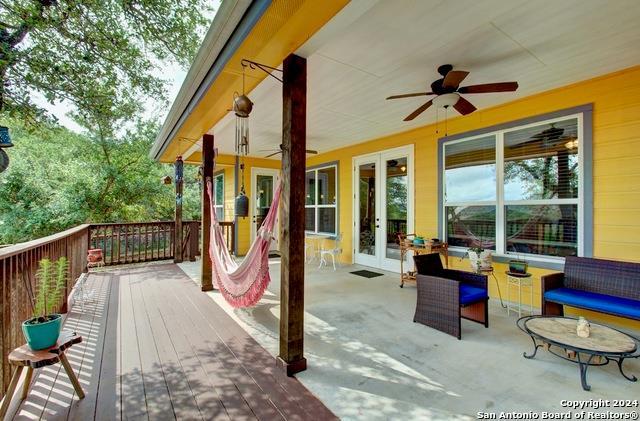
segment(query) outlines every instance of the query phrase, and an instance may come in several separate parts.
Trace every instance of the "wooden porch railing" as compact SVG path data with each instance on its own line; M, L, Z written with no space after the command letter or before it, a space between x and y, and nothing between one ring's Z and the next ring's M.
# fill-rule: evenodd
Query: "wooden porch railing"
M0 347L2 360L0 366L0 396L4 395L11 377L11 368L8 363L7 357L10 351L24 343L24 339L21 329L22 322L32 317L32 299L29 291L35 291L35 275L40 260L47 257L54 260L64 256L69 260L70 273L67 291L63 299L63 311L66 311L68 293L71 289L76 279L86 268L87 249L89 234L89 225L83 225L43 238L7 247L0 249L1 294L0 299L0 325L2 329L0 336Z
M100 248L103 252L105 265L113 265L154 261L160 260L173 259L175 254L175 226L173 221L159 221L155 222L133 223L116 223L94 224L90 226L89 248ZM196 256L202 255L199 249L200 239L200 221L183 221L183 236L182 240L183 260L195 261ZM223 229L228 248L232 253L235 247L234 232L234 222L219 222Z
M32 310L30 292L35 290L35 275L40 260L47 257L54 260L64 256L69 260L70 270L69 281L63 303L63 311L66 311L67 299L75 281L87 267L87 248L98 248L102 249L106 266L169 259L174 258L175 225L173 221L160 221L158 222L86 224L43 238L2 248L0 248L0 326L2 330L0 334L0 398L4 395L11 377L11 369L6 358L10 351L24 343L21 327L22 322L32 317ZM199 255L200 221L185 221L184 226L182 243L184 260L194 260ZM233 222L221 222L228 248L233 251L235 244Z

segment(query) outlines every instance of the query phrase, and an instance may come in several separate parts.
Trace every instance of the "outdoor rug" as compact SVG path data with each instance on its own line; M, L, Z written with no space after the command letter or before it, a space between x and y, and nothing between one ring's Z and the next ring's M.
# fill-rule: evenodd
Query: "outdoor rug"
M355 275L360 276L367 278L372 278L380 276L383 276L383 274L367 270L357 270L359 271L350 272L350 273Z

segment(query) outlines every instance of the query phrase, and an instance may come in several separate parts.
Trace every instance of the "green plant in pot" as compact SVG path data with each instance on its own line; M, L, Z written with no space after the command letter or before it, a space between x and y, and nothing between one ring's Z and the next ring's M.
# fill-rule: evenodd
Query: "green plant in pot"
M36 274L36 292L33 303L33 311L34 317L23 322L22 327L23 333L28 344L34 351L48 348L56 344L62 325L62 316L56 313L62 300L65 291L68 278L68 260L63 257L54 262L49 259L42 259L39 263L39 268Z

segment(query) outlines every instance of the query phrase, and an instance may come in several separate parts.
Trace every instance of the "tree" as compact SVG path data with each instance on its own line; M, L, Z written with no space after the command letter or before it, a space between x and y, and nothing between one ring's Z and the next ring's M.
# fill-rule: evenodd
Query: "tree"
M148 151L158 129L157 122L138 121L119 136L100 137L100 133L78 134L55 125L26 126L15 120L0 122L11 126L15 145L12 149L12 162L8 169L0 178L0 244L20 242L48 235L85 222L123 222L161 220L172 220L174 209L174 187L160 184L160 177L173 174L172 166L155 162L148 157ZM197 186L186 184L183 201L185 219L199 219L199 191ZM194 179L198 169L192 166L185 166L185 179Z
M139 111L139 98L148 97L163 101L165 84L152 72L169 60L174 60L185 66L189 64L200 42L207 19L205 15L211 10L206 0L90 0L86 1L64 0L0 0L0 111L6 116L19 116L33 123L40 121L48 115L34 103L34 92L41 93L48 102L69 101L81 116L88 112L106 119L113 113L120 115L132 115Z

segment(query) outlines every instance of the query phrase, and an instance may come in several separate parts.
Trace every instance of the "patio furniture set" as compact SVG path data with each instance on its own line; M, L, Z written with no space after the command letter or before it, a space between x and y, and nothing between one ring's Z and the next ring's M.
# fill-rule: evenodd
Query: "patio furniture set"
M579 365L583 390L591 390L585 378L588 366L605 365L612 361L617 363L621 374L628 380L635 382L637 378L624 373L622 366L624 359L640 357L640 339L618 330L599 324L591 324L591 333L587 338L577 335L577 319L564 316L564 305L640 321L640 264L580 257L566 257L564 272L542 276L542 314L520 317L516 325L531 337L534 343L533 354L523 354L525 358L531 359L535 356L539 347L543 347L555 355ZM421 323L461 339L461 319L465 319L489 326L487 275L443 268L439 252L414 256L416 270L417 298L414 322ZM518 277L508 273L509 281L521 287L523 278L528 285L531 281L530 275ZM522 310L518 307L519 317Z

